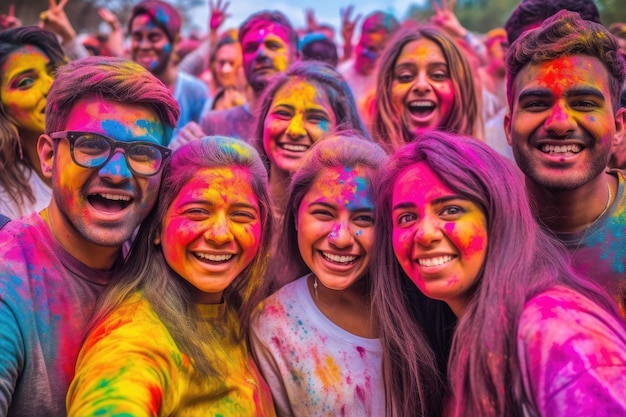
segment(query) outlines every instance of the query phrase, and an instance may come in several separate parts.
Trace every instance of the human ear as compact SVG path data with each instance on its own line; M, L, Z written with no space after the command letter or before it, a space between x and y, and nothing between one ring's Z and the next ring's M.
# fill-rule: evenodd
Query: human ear
M509 110L505 115L503 123L504 125L504 130L507 141L507 142L511 147L512 145L511 124L511 115Z
M51 137L45 134L41 134L39 138L37 144L37 149L39 157L42 173L46 179L52 179L52 173L54 166L54 156L55 152L53 139Z
M626 134L626 108L620 107L616 113L615 118L615 133L613 136L612 142L611 144L612 148L617 148L623 141Z

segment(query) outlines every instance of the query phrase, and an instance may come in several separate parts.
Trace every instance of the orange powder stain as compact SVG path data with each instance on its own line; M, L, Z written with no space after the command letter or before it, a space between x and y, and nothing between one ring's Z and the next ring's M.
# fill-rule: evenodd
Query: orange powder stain
M318 377L325 387L331 387L336 384L340 384L340 379L341 377L339 368L331 356L327 356L324 360L320 360L316 354L315 359L316 364L315 369L315 373Z

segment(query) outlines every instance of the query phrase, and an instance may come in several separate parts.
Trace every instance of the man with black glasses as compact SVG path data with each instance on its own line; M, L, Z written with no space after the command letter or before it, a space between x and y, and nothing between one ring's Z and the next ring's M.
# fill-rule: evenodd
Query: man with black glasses
M99 295L108 284L123 261L123 245L155 205L163 166L171 152L160 143L167 143L179 116L179 108L168 89L141 66L121 59L95 57L73 62L59 69L47 98L45 133L38 140L38 150L43 174L52 181L52 201L45 210L8 223L0 232L0 416L64 416L66 391L73 376L76 358L87 326Z

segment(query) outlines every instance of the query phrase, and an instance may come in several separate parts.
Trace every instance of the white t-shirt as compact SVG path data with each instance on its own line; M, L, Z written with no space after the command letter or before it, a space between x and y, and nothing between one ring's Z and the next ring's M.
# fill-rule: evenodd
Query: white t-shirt
M380 340L360 337L346 331L329 320L314 303L307 285L307 275L282 288L263 302L260 314L256 316L251 328L251 346L260 370L272 392L278 416L332 416L379 417L385 414L384 388L382 374L382 351Z
M4 188L0 187L0 213L12 219L16 219L33 212L39 212L48 206L51 200L52 194L51 188L33 171L20 163L21 170L29 177L28 181L35 197L34 203L25 197L22 205L18 205L9 195Z

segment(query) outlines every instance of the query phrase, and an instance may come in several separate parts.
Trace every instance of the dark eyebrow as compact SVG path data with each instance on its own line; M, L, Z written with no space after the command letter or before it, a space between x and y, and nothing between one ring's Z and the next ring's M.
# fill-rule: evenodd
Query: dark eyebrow
M604 100L605 98L604 94L596 88L592 87L576 87L565 91L564 96L568 98L583 96L592 96ZM540 88L535 88L531 89L528 89L521 92L518 98L518 101L522 101L528 97L537 98L543 98L548 99L553 97L552 93L548 89Z
M549 90L542 88L535 88L531 89L527 89L521 92L518 97L517 101L522 101L530 97L535 98L546 98L544 99L552 98L552 94Z
M327 208L331 210L337 210L336 206L323 201L315 201L308 205L311 207L317 205L319 205ZM372 212L374 211L374 207L370 206L366 206L362 207L357 207L350 210L350 212L354 213L367 212Z
M449 201L455 200L459 199L468 201L470 200L457 194L449 195L434 199L431 202L431 204L436 205L443 204ZM392 211L399 209L415 208L415 204L411 202L402 202L397 204L392 207Z
M16 73L12 74L11 76L11 80L21 76L33 73L35 73L35 70L32 68L28 68Z
M271 107L271 109L282 108L286 108L292 111L294 111L295 107L293 105L281 103L280 102L276 104L277 105Z
M592 87L577 87L570 90L566 91L565 96L568 97L591 96L604 100L605 98L604 94L596 88Z
M191 199L193 200L184 201L179 207L184 207L188 205L202 205L212 207L216 205L211 201L203 199ZM238 202L232 204L232 208L247 208L252 210L257 211L257 208L253 205L249 203L245 202Z

